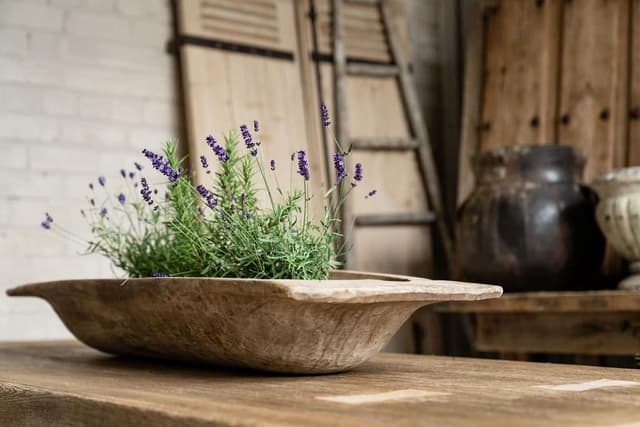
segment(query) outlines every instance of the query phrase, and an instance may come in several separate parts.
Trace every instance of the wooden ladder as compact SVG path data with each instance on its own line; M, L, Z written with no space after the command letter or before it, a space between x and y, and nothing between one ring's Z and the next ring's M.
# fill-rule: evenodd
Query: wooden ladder
M388 0L333 0L333 46L335 110L337 119L336 128L336 137L346 146L350 146L355 150L410 150L416 153L421 172L421 178L424 184L432 212L417 213L360 215L354 217L351 204L347 198L343 204L341 213L343 241L344 247L352 249L347 251L344 261L346 269L353 269L355 264L354 241L354 227L363 226L437 225L437 229L442 245L449 273L453 273L453 245L451 235L443 214L442 200L427 129L421 113L417 95L407 60L401 53L400 41L394 23ZM357 139L349 137L346 92L346 80L348 75L358 76L395 77L398 82L412 137L407 139ZM355 63L346 61L343 2L374 4L379 7L389 46L392 60L390 64Z

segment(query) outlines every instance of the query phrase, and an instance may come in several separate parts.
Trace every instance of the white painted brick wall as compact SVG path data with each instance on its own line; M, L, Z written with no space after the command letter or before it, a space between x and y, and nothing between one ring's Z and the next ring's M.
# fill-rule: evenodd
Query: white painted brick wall
M165 53L165 45L171 34L171 18L168 0L0 0L0 278L0 340L58 338L69 336L64 327L45 302L28 298L7 298L3 292L9 287L32 281L80 277L112 276L110 266L98 256L80 256L83 248L39 228L45 210L74 233L89 236L87 228L78 211L86 205L87 183L103 173L110 183L116 182L119 168L130 166L144 146L158 146L169 137L178 136L181 114L178 109L174 58Z

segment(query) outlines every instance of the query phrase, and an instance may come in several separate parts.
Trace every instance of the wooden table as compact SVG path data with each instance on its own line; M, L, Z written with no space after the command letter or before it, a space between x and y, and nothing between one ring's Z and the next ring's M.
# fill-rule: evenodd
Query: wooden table
M238 371L233 372L193 366L125 359L105 355L73 342L0 343L0 426L7 426L213 426L502 426L640 426L640 371L609 368L411 355L382 354L360 368L348 373L324 376L280 376Z
M589 291L587 292L547 292L512 294L506 294L497 299L465 303L447 303L430 306L431 310L441 313L472 313L475 318L475 332L474 345L477 350L484 351L523 353L542 353L596 355L619 355L630 356L640 354L640 291Z

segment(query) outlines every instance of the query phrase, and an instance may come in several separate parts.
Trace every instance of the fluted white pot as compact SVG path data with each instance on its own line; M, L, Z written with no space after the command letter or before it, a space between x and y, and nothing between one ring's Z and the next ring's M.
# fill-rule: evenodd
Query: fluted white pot
M640 167L630 167L611 171L599 176L592 184L600 199L596 212L598 223L608 240L617 252L630 261L631 276L620 282L619 289L635 289L640 290Z

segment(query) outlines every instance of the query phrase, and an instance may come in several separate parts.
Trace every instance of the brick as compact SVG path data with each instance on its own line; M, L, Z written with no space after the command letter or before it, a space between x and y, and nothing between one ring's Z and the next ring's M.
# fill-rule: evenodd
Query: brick
M57 64L44 62L21 61L8 58L0 58L0 83L6 82L21 83L27 83L45 85L56 85L63 80L63 68Z
M96 155L96 148L72 148L67 146L51 145L45 145L47 146L29 147L29 160L31 169L38 171L61 171L84 172L91 172L95 171Z
M0 151L2 152L2 156L0 156L0 170L6 171L21 170L26 169L28 165L28 159L27 148L20 141L0 140Z
M0 55L5 56L11 56L24 57L27 53L28 35L25 30L10 28L0 28Z
M60 58L64 50L65 43L65 39L61 34L36 31L29 33L28 54L31 59L38 61L54 61Z
M5 112L28 113L38 113L42 111L42 88L24 85L8 84L0 84L0 111Z
M162 147L166 141L177 136L175 131L169 129L147 128L134 128L129 131L129 142L130 146L140 149L146 147L150 148L157 147Z
M173 36L173 29L171 25L164 23L149 21L136 21L132 23L131 31L132 33L132 40L136 43L156 48L154 49L165 51L167 43Z
M64 86L70 89L79 90L95 93L134 97L147 97L153 99L165 99L173 100L178 96L173 89L174 73L172 72L165 74L161 72L156 73L113 70L85 67L73 67L65 70L64 79Z
M90 37L90 38L111 40L128 41L130 38L130 26L128 20L114 16L104 14L74 10L70 11L65 26L65 30L70 34Z
M61 125L61 132L60 141L66 145L75 145L83 147L91 146L103 149L109 149L113 147L126 145L127 141L127 132L120 126L116 126L111 124L92 121L81 121L74 119L65 119L60 121Z
M16 313L8 317L6 329L6 335L5 339L10 340L23 341L45 339L71 339L73 337L49 305L45 301L31 298L27 299L11 298L12 304L20 304L21 307L29 307L28 311L24 313Z
M143 106L141 101L136 99L124 99L114 99L112 106L112 118L117 121L129 123L140 123L143 119Z
M155 101L147 101L144 103L143 110L144 122L151 125L159 125L169 129L177 129L179 120L179 107L174 103Z
M66 193L63 186L65 182L62 175L23 169L19 170L0 170L0 180L5 184L0 187L0 197L13 197L11 204L18 198L47 198L58 193Z
M9 113L0 115L0 138L5 139L19 139L31 141L38 141L49 142L54 140L59 136L60 132L59 125L57 121L51 118L39 115L33 115Z
M171 12L170 5L168 0L138 0L134 1L128 0L118 0L116 6L116 10L122 14L129 17L134 17L154 20L162 22L170 22L171 16Z
M49 30L50 31L61 31L63 23L63 12L60 10L41 5L17 1L5 1L0 2L0 25L12 27L22 27Z
M43 90L42 108L45 113L49 115L60 116L74 116L78 114L77 96L71 92L57 89L51 89L49 90Z
M4 198L0 198L0 226L5 226L9 225L9 200ZM0 260L0 265L2 264Z
M77 9L82 8L85 4L85 0L49 0L50 5L52 6L61 8L66 9Z
M140 46L125 45L120 42L104 41L98 41L84 38L72 37L67 42L67 50L63 59L72 59L78 61L86 61L90 64L97 66L127 70L132 68L149 72L153 70L165 70L170 68L174 62L174 58L169 55L150 47Z

